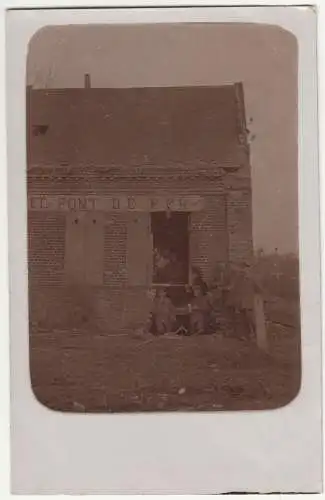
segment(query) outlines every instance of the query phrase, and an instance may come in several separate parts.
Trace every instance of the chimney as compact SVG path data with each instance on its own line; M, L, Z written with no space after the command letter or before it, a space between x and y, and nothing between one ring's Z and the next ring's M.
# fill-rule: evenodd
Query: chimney
M85 74L84 81L84 87L88 89L91 88L91 83L90 74L86 73L88 74Z

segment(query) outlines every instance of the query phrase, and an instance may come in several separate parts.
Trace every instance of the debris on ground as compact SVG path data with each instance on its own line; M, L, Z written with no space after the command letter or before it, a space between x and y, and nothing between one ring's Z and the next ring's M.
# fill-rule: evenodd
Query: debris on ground
M144 340L144 341L140 343L135 346L135 349L137 349L144 346L149 343L152 342L153 342L154 338L155 337L147 338L149 336L145 336L146 340Z

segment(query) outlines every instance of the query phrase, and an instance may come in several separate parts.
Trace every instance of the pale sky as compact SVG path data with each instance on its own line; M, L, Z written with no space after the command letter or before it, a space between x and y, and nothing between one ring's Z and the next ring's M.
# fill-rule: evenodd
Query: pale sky
M255 247L270 251L277 247L280 252L296 252L298 247L297 129L297 45L293 35L275 26L247 24L156 25L125 26L93 25L53 27L44 28L35 35L31 41L27 66L27 81L37 87L83 87L85 73L90 73L92 87L172 86L193 85L219 85L241 81L244 85L247 118L253 117L251 129L256 136L252 146L253 219Z

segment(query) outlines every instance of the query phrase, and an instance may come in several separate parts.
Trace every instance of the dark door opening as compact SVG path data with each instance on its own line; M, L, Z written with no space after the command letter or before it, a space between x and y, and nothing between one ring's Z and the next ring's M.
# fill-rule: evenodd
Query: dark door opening
M189 213L185 212L153 212L151 215L151 229L153 237L154 259L153 280L154 284L177 285L183 285L188 283L189 273Z

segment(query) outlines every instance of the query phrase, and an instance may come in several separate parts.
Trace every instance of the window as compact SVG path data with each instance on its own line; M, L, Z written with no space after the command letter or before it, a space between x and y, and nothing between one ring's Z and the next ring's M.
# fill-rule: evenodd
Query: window
M150 227L150 214L146 212L130 213L129 217L127 235L127 263L128 281L130 286L150 286L152 281L153 257L153 252L152 237Z
M179 285L188 283L189 277L189 216L188 212L153 212L151 215L151 228L153 236L154 260L154 283L159 284Z

